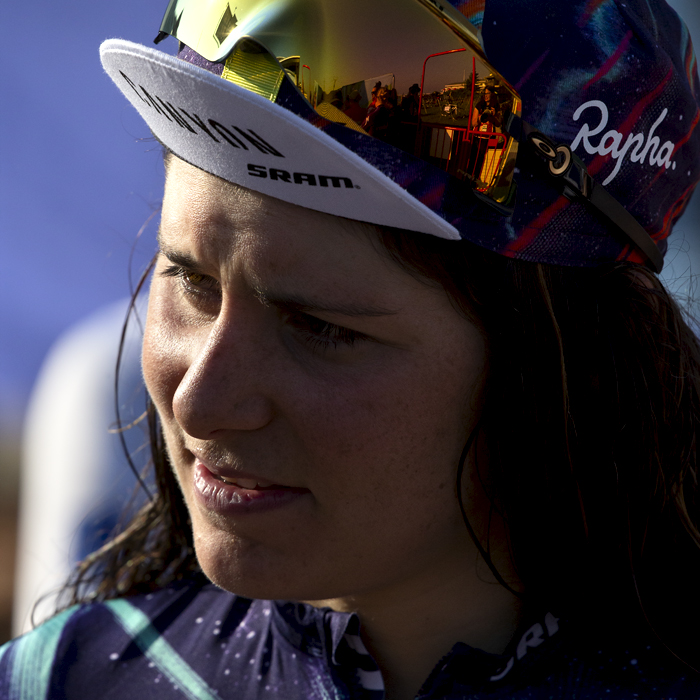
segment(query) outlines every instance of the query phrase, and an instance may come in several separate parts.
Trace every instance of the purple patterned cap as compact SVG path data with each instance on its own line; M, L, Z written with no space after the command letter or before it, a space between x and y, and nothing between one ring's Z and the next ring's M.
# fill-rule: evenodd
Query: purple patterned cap
M561 0L542 4L539 0L450 0L451 4L481 30L487 58L522 96L522 119L556 145L565 144L586 165L589 174L640 223L663 255L667 248L666 239L686 207L700 176L700 90L695 56L686 25L663 0ZM515 174L516 194L511 215L503 215L481 201L468 183L394 145L321 117L287 80L265 110L286 110L288 121L307 139L309 124L324 144L335 142L332 161L371 169L388 186L380 190L387 212L392 212L391 197L396 197L412 216L364 219L453 238L460 237L507 257L566 266L592 266L624 260L643 264L647 257L589 201L575 196L554 177L534 149L520 147ZM102 50L105 67L167 147L171 144L157 130L158 120L180 121L193 133L204 128L215 141L217 134L236 146L224 133L206 128L211 122L148 89L145 81L156 73L130 66L128 70L139 75L132 80L117 64L114 46ZM222 75L224 63L211 63L183 45L177 57L205 71L192 72L192 91L204 72ZM324 208L299 200L299 204L362 220L346 208ZM258 189L242 176L223 174L229 180ZM158 60L158 71L180 72ZM196 165L220 175L217 170L188 159ZM248 143L225 127L245 148ZM139 60L156 65L141 52ZM160 73L153 84L162 85ZM232 95L241 88L229 86ZM129 81L125 88L119 74Z

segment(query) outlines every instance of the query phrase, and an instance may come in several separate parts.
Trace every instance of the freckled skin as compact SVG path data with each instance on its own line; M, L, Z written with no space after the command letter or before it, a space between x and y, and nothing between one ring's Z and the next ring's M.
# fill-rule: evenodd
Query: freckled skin
M161 254L153 280L143 350L143 372L160 416L171 461L192 517L197 556L205 573L222 588L250 597L310 600L395 596L406 590L430 590L473 575L475 550L462 522L453 487L459 455L476 420L485 364L485 343L478 330L455 310L443 290L415 280L378 251L370 226L303 209L228 185L174 158L168 172L161 227L161 246L193 257L213 292L196 299L184 292L181 279L161 275L170 263ZM309 494L282 509L238 517L221 516L206 510L193 498L194 449L204 448L237 468L276 483L309 489ZM254 289L276 296L300 295L330 306L345 302L391 310L391 314L369 317L327 312L309 314L371 338L323 349L298 330L279 309L261 302ZM468 495L468 505L477 522L487 504Z

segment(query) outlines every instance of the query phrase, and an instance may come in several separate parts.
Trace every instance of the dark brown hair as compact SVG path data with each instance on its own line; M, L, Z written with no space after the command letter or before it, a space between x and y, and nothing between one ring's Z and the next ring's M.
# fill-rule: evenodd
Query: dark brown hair
M528 602L564 611L583 620L614 613L620 621L641 621L673 649L682 635L668 620L700 621L700 605L693 589L700 574L700 544L696 446L700 420L700 347L680 308L654 275L638 265L622 264L586 269L564 268L507 259L475 246L393 229L380 229L377 246L419 279L442 285L458 308L485 333L489 367L479 432L488 458L476 454L476 465L488 464L488 487L492 508L506 518L513 560ZM158 588L178 578L201 576L194 553L188 513L168 462L154 408L150 404L148 414L156 495L118 536L81 564L67 590L70 603L88 599L104 599ZM683 653L698 665L698 648Z

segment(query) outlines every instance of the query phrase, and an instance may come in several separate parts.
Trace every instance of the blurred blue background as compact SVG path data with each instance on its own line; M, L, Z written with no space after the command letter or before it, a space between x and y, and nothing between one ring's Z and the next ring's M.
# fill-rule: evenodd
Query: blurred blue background
M165 5L164 0L125 0L115 3L74 0L63 4L3 2L3 41L0 91L3 107L0 116L0 227L7 285L0 301L0 428L5 433L18 425L39 366L51 343L66 327L97 308L128 293L129 255L134 251L133 271L140 271L153 251L156 222L146 231L143 242L134 247L137 232L157 208L163 185L159 147L147 139L150 133L101 69L97 48L104 38L121 37L149 44L157 33Z
M0 231L5 286L0 297L0 591L0 644L10 637L16 544L21 428L30 392L47 351L62 332L90 313L129 294L129 269L137 276L153 254L162 181L161 153L145 126L102 70L98 54L99 43L109 37L124 37L147 45L156 36L166 0L121 0L115 3L82 0L60 3L10 1L2 3L2 42L0 71ZM135 244L138 232L151 215L155 214L140 243ZM41 481L49 499L55 492ZM44 460L48 469L55 460Z

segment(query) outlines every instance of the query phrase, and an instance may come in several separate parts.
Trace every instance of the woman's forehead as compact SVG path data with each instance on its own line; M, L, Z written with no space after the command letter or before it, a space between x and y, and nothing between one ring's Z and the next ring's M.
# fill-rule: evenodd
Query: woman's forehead
M409 298L426 293L428 286L403 270L382 248L371 225L306 209L223 181L173 157L169 165L159 237L162 249L199 260L202 265L224 269L236 264L245 264L250 270L269 277L305 279L310 283L324 283L363 297L383 296L387 301L382 306L401 307Z
M293 227L324 226L354 234L362 233L367 236L375 236L375 229L372 225L317 211L265 195L221 179L187 163L172 155L167 159L164 215L168 218L176 217L184 221L193 221L204 218L227 218L239 225L258 220L269 225L278 219Z

